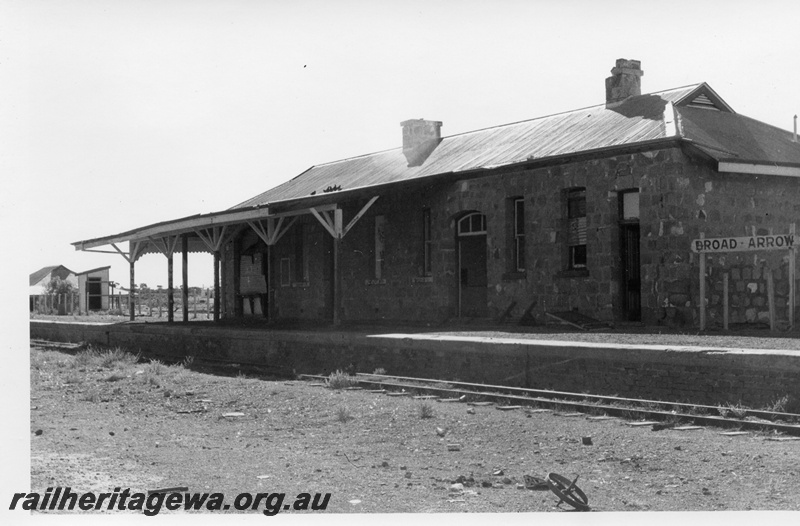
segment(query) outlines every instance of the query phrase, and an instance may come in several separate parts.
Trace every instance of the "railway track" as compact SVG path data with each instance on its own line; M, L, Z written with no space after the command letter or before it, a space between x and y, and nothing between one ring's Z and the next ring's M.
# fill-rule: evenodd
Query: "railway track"
M436 397L441 400L471 402L492 401L500 407L516 405L566 411L570 414L580 413L589 416L613 416L630 420L651 421L665 428L690 424L781 433L800 437L800 414L732 407L682 403L537 389L533 389L408 377L358 373L352 378L358 386L395 392L417 393L422 396ZM328 376L302 374L299 378L318 381L328 381Z
M359 386L398 392L415 393L450 401L476 402L489 401L496 403L500 407L515 405L550 409L591 416L607 415L632 420L656 421L666 428L688 423L719 427L782 433L800 437L800 414L742 408L628 398L551 390L523 388L473 383L398 376L356 373L353 379ZM247 370L252 373L274 377L293 377L293 371L279 367L252 363L232 363L226 360L206 358L195 360L194 365L221 371L229 371L231 367ZM84 349L87 345L37 340L31 340L31 344L43 348L74 353ZM297 376L301 379L327 381L329 376L302 374Z

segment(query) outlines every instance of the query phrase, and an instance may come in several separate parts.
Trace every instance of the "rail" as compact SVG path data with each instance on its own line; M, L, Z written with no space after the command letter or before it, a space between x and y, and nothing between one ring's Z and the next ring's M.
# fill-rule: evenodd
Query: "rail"
M550 390L523 388L409 377L358 373L353 378L358 385L376 387L382 389L424 393L450 400L472 401L487 400L505 404L515 404L573 411L579 413L614 416L632 420L641 419L667 422L666 427L670 427L678 422L689 422L713 426L777 432L800 436L800 414L735 407L716 406L665 401L627 398ZM324 381L326 376L301 374L300 379Z

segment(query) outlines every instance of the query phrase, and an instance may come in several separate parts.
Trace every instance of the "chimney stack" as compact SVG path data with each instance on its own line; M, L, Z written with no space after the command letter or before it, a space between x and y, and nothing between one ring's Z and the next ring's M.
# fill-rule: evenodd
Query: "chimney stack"
M441 140L441 134L440 130L442 125L441 121L430 121L422 119L414 119L401 122L403 130L403 153L407 160L409 167L420 166L434 150Z
M606 91L606 103L609 104L621 101L629 97L641 95L641 77L644 73L641 69L641 62L637 60L617 59L615 67L611 69L612 76L605 79Z

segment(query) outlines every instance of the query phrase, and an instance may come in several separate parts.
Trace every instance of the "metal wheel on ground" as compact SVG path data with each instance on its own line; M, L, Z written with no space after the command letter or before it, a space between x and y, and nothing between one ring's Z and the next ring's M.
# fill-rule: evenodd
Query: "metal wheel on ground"
M549 473L545 480L550 489L560 500L557 506L559 506L563 501L579 511L588 511L591 509L588 505L588 499L584 492L576 485L578 477L571 481L567 478L561 475L554 473Z

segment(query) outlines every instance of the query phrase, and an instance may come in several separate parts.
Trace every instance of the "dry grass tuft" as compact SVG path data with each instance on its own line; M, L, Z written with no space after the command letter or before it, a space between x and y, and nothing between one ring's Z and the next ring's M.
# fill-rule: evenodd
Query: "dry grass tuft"
M340 370L338 370L328 376L329 377L326 382L327 387L334 389L341 389L354 386L358 382L348 374Z
M336 416L336 420L341 423L346 423L354 418L347 408L341 407L337 409Z
M418 408L419 415L421 419L428 419L434 417L434 410L432 405L428 402L422 402Z

